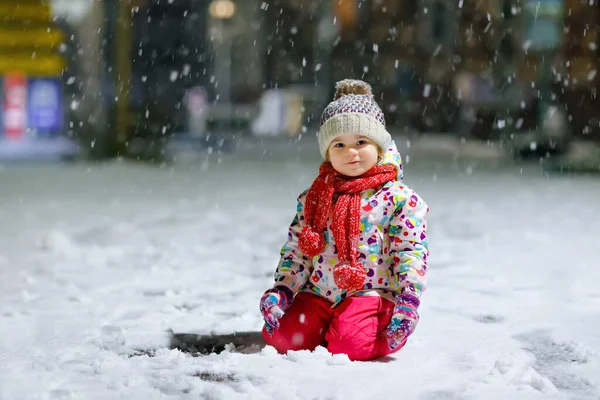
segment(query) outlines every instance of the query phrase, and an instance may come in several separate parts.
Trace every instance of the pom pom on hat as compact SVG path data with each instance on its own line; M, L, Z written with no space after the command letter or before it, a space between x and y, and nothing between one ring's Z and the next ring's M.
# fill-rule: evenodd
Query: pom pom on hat
M373 97L372 89L370 85L364 81L351 79L345 79L336 83L335 89L334 100L336 100L342 97L350 94L359 95L368 95Z

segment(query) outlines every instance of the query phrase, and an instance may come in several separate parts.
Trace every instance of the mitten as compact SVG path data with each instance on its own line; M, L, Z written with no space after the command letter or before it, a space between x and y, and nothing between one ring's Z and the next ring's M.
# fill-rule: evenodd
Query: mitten
M284 286L275 286L275 287L266 291L263 295L260 301L260 310L264 320L266 330L269 335L273 334L275 329L279 329L279 320L290 305L293 300L293 292L288 288Z
M390 349L393 350L397 348L406 338L412 334L419 320L419 316L417 312L420 302L418 298L410 294L400 294L395 296L395 305L390 323L387 328L388 344Z

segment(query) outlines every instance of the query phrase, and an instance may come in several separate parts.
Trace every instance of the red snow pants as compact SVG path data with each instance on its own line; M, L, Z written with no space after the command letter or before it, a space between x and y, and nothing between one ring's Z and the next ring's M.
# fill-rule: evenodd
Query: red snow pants
M362 361L370 360L384 356L396 351L403 347L405 342L393 350L389 349L387 342L386 329L391 319L394 305L391 301L380 297L351 297L342 301L333 309L330 302L316 295L309 293L299 293L280 321L280 328L271 336L263 329L263 336L267 344L273 346L278 352L283 353L292 350L313 350L320 345L326 347L331 354L346 354L351 360Z

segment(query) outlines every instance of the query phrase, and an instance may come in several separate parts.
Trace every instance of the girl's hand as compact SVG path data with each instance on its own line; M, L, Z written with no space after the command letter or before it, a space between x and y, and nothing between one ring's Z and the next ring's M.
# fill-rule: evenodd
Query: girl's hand
M276 329L279 329L279 320L284 314L284 312L289 306L293 297L293 293L286 287L276 287L266 291L263 295L260 301L260 310L264 320L266 330L269 335L272 335Z
M390 323L387 329L388 341L388 345L391 350L396 349L406 338L412 334L415 328L415 324L411 320L407 319L403 319L398 314L394 314Z
M396 305L394 309L390 323L387 328L388 344L391 350L395 349L407 339L414 331L419 319L417 308L419 305L419 300L415 297L411 295L397 295L395 300Z

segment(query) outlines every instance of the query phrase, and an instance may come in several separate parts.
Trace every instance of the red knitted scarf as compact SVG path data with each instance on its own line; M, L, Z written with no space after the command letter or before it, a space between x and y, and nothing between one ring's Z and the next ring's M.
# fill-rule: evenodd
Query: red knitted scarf
M333 210L332 221L332 232L337 247L339 263L334 268L334 279L336 284L340 289L349 290L353 289L358 290L362 289L366 278L366 271L364 266L356 260L360 229L360 192L378 187L383 184L396 178L396 168L392 165L377 165L358 177L349 177L339 174L328 161L320 166L319 174L311 186L307 194L304 208L305 226L299 236L299 247L304 254L312 258L319 254L325 245L325 240L323 234L331 209L334 194L338 196Z

